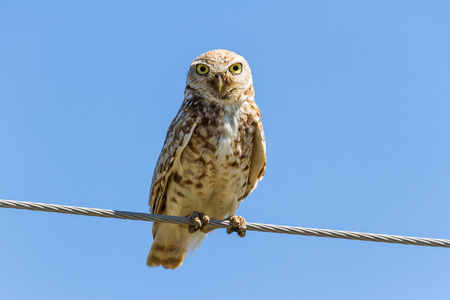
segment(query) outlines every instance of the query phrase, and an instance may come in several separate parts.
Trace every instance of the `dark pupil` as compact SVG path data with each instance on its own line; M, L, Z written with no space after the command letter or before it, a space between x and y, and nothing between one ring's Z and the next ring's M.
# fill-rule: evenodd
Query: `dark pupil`
M239 69L239 68L236 64L233 68L234 71L238 71Z
M202 66L201 65L200 70L201 72L205 72L206 71L206 67Z

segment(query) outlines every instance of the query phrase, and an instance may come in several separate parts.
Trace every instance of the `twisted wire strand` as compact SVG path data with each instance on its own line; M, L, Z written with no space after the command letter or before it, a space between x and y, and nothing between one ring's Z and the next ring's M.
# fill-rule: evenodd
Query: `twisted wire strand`
M392 235L367 233L347 231L322 229L300 227L253 223L246 222L248 231L256 231L278 233L321 237L338 238L356 240L402 244L450 248L450 240ZM190 218L184 217L143 213L80 207L61 205L9 200L4 200L0 199L0 207L41 211L70 214L103 217L122 219L139 220L143 221L173 223L190 225L194 224ZM215 220L211 219L209 225L214 228L231 228L232 226L228 220Z

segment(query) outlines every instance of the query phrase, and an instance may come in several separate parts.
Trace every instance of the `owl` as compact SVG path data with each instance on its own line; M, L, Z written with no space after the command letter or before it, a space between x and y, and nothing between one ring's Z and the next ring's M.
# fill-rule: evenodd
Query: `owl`
M252 192L263 177L266 166L266 147L260 112L254 100L254 92L251 71L247 62L242 56L227 50L213 50L200 55L191 63L187 78L183 104L169 127L153 176L149 200L151 213L190 217L196 225L192 226L154 222L152 231L154 239L147 260L147 266L152 267L160 266L170 269L175 269L182 265L188 250L199 248L207 232L212 230L208 227L209 219L229 219L233 226L226 231L230 233L236 231L239 236L245 236L246 227L244 218L234 215L242 200Z

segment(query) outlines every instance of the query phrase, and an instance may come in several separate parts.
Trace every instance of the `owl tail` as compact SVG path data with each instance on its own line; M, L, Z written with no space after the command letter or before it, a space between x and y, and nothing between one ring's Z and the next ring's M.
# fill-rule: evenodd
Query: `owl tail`
M201 232L189 233L187 228L176 224L160 223L154 223L153 227L154 236L154 240L147 259L147 266L152 267L156 267L161 266L167 269L176 269L182 265L187 254L188 250L199 247L205 236L205 234Z

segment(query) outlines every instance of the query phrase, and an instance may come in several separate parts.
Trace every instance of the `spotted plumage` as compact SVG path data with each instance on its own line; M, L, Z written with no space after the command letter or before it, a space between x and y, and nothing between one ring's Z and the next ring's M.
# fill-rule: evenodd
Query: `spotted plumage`
M168 130L165 142L156 166L153 177L149 203L152 213L182 216L190 216L195 210L214 219L223 219L234 214L242 200L252 192L264 175L266 162L265 142L260 112L254 101L254 93L251 72L246 60L235 53L225 50L214 50L198 56L192 63L188 75L183 104ZM182 264L189 249L199 247L206 234L200 231L189 233L186 227L174 224L162 223L155 223L153 227L154 241L147 260L147 265L152 267L159 266L174 269ZM200 224L208 224L203 218Z

